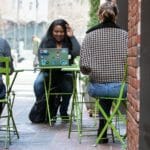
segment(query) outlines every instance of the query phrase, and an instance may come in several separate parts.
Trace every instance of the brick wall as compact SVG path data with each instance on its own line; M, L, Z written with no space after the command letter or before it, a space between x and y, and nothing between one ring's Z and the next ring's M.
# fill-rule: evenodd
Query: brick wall
M128 107L127 120L128 118L127 130L128 138L127 136L128 144L128 150L138 150L139 146L139 120L140 98L140 84L140 73L139 75L140 66L139 68L140 42L140 0L129 0L128 7L129 14L128 15L128 29L129 41L128 45L129 49L128 54L128 73L129 77L128 82L129 82L128 91Z

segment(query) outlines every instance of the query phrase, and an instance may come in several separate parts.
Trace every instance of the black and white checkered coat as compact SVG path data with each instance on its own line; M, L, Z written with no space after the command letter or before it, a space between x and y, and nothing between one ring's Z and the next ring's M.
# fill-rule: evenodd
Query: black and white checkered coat
M99 27L88 33L83 41L80 53L80 68L82 73L84 74L88 74L90 78L90 82L99 83L114 82L118 82L122 81L124 72L124 66L126 62L127 56L127 42L128 36L126 31L113 25L111 26L104 25Z

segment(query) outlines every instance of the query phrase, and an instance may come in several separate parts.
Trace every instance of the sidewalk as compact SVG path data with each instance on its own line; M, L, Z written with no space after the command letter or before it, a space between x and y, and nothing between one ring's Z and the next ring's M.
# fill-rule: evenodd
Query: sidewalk
M65 123L61 123L61 121L57 121L55 125L51 127L47 124L34 124L28 119L28 115L34 102L35 102L35 99L33 91L33 84L38 72L36 72L30 71L20 72L17 78L14 87L15 92L16 90L16 97L13 110L14 110L14 115L17 127L20 135L20 139L15 138L12 142L12 145L10 145L9 150L51 150L49 149L56 150L89 150L121 150L121 145L119 144L114 143L110 143L106 145L99 145L96 147L91 146L95 143L96 135L96 131L94 136L86 136L82 137L81 145L79 142L77 132L73 132L71 133L71 137L72 138L68 139L68 125L70 124ZM27 52L26 55L25 60L21 62L23 63L17 64L17 68L24 68L28 69L28 68L32 69L32 54L29 52ZM91 124L91 118L88 118L88 114L86 124L87 125ZM4 150L3 149L1 145L1 142L0 144L0 150ZM75 122L73 126L75 129ZM26 59L29 56L30 59Z

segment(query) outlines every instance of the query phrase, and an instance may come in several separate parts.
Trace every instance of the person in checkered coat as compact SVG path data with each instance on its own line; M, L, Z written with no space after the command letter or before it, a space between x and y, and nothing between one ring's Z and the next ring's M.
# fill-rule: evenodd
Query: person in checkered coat
M80 68L82 73L88 75L89 75L89 79L90 81L88 87L88 94L93 97L100 96L106 96L113 97L116 95L118 95L124 73L124 67L126 62L127 56L127 47L128 35L126 31L122 29L116 24L116 19L118 14L118 10L117 5L111 2L107 2L103 4L99 7L98 14L100 20L100 24L97 25L88 30L86 35L83 41L80 53ZM107 114L108 114L109 116L112 103L111 101L103 100L101 98L100 103ZM101 114L99 114L102 119L99 122L99 126L97 135L99 135L106 122L106 121ZM100 143L108 143L107 132L107 130L104 134L103 138L105 138L100 141ZM127 91L127 87L126 87L124 92L124 96L126 95Z

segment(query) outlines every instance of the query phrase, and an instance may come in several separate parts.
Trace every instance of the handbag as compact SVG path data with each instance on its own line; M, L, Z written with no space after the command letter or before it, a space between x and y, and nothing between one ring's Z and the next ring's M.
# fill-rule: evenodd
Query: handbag
M38 100L40 101L36 101L31 109L30 113L29 114L29 119L34 123L41 123L45 122L46 116L46 101L44 100Z

